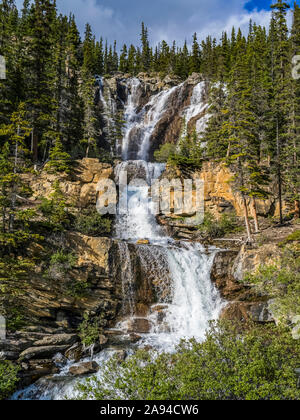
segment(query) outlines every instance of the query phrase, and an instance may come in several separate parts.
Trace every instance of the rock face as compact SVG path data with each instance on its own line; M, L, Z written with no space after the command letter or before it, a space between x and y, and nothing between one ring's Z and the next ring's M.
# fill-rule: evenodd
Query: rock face
M59 177L56 175L51 175L44 171L36 175L30 174L23 177L28 181L33 193L31 200L34 204L34 201L41 197L49 198L53 190L53 184L56 180L60 180L60 187L65 196L70 204L74 205L79 208L84 208L96 205L97 195L97 191L96 191L98 183L101 179L109 179L113 177L113 168L110 164L100 163L98 159L85 158L76 162L75 163L75 168L71 175L63 174Z
M85 362L81 363L77 366L71 366L69 370L69 373L74 376L81 376L95 373L99 370L99 366L96 362L92 361L93 362Z
M271 299L267 296L258 295L250 285L246 285L241 282L247 273L255 273L259 266L265 264L276 263L280 254L280 249L274 244L266 244L258 248L253 249L242 246L240 251L225 251L217 253L214 263L211 276L216 285L225 299L229 302L223 311L221 318L242 321L252 321L261 323L276 322L271 312L270 307Z
M38 273L30 278L26 284L27 292L20 296L20 302L26 308L28 315L34 319L38 319L40 324L56 326L56 327L73 328L77 326L85 310L96 314L100 311L104 311L107 322L115 318L119 303L122 298L120 294L118 280L111 277L110 265L110 261L113 257L112 244L112 240L108 238L91 238L81 234L73 233L69 233L66 237L66 241L73 251L78 257L77 265L71 269L63 276L58 280L43 277ZM71 295L70 291L73 284L81 284L85 285L85 291L83 297Z
M134 106L138 115L143 109L147 111L147 105L154 96L167 91L176 86L176 89L170 91L166 108L160 114L160 118L150 138L150 147L149 154L151 160L155 150L162 144L167 143L175 143L179 138L183 123L184 113L190 104L194 89L202 80L201 76L195 73L188 78L184 83L175 76L168 76L162 79L159 75L149 75L145 73L140 73L134 79L129 75L116 74L115 76L108 78L101 78L97 92L98 105L101 112L104 116L102 119L102 124L103 128L101 136L101 141L103 145L107 150L115 145L110 145L109 134L112 123L116 117L124 112L124 105L127 101L127 98L134 92ZM131 138L129 154L129 159L133 158L137 151L138 143L140 138L139 127L137 127L131 131ZM192 115L187 128L191 132L195 126L199 118L204 117L207 110L205 108L200 112ZM202 100L207 102L208 85L207 84ZM117 147L116 153L120 155L120 147Z

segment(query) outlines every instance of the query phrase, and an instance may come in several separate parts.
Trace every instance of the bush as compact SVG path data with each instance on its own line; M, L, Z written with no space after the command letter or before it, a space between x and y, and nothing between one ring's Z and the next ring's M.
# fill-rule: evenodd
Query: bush
M164 163L168 162L169 159L172 154L173 156L176 152L176 145L169 143L167 143L160 146L160 149L154 152L154 157L157 162Z
M64 251L60 250L51 256L50 263L52 265L56 265L56 264L60 265L67 266L67 268L72 268L77 262L77 257L72 253L65 253Z
M92 377L82 384L78 385L80 395L79 399L90 399L101 400L105 399L144 400L296 400L300 398L300 391L297 387L297 378L294 370L300 366L300 341L292 338L289 330L272 326L256 326L241 334L233 324L224 323L212 324L203 343L199 343L193 340L181 343L174 354L156 354L139 351L121 364L116 358L108 362L101 378Z
M257 292L268 296L273 299L271 310L277 318L284 320L290 320L296 316L300 315L300 249L296 246L290 245L285 247L282 257L278 260L277 264L260 266L255 273L246 275L244 279L245 283L254 285Z
M17 366L12 363L8 361L0 361L0 400L3 400L7 398L15 391L18 380L17 374L19 369Z
M51 256L50 260L50 264L48 269L46 272L46 277L48 277L55 280L59 280L74 267L76 266L77 262L77 257L72 253L68 253L61 250L60 250Z
M284 246L290 243L295 242L300 242L300 230L296 230L296 231L289 235L278 245L283 246Z
M238 224L236 217L232 214L222 214L221 218L218 221L210 212L206 212L204 216L204 220L202 224L198 226L199 231L206 235L211 239L217 238L221 238L227 234L237 232L242 228Z
M111 227L112 223L110 219L102 216L94 209L87 209L81 212L77 215L75 220L74 227L77 231L83 234L91 236L99 236L111 233Z
M64 195L61 189L58 181L55 181L50 199L42 198L39 208L43 215L47 220L48 225L54 230L60 231L66 228L70 223L70 216L68 212L68 205Z
M85 347L89 347L96 343L99 338L99 334L101 333L101 321L100 317L98 317L91 319L89 315L85 312L84 317L84 318L78 329L80 338Z

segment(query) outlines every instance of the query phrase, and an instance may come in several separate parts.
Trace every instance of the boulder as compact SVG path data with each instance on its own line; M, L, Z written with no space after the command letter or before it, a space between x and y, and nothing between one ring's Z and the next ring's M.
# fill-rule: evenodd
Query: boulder
M56 334L58 335L46 336L42 339L35 342L34 341L34 346L50 346L55 345L53 346L60 345L72 345L77 342L79 341L79 337L75 334Z
M125 360L127 356L127 354L125 350L117 350L115 353L115 358L116 356L118 360L121 364L124 360L125 362Z
M101 346L103 346L107 344L108 343L108 339L105 335L101 334L99 336L99 342Z
M137 241L137 244L140 245L146 245L150 244L149 240L145 239L141 239Z
M257 323L271 323L275 322L273 315L270 311L268 302L240 302L238 301L229 303L224 309L221 314L221 319L232 320L242 322L249 321L253 321Z
M19 357L21 360L42 359L46 358L44 359L52 358L56 353L60 353L65 351L69 346L67 345L58 345L54 346L49 346L31 347L22 352Z
M69 360L71 360L77 362L81 359L83 352L82 345L79 343L77 343L75 344L69 348L67 350L65 353L65 357Z
M149 333L151 329L151 323L148 319L144 318L133 318L128 321L128 326L127 331L130 333Z
M74 376L81 376L95 373L99 370L99 366L96 362L92 361L90 362L83 362L78 365L74 366L71 366L69 370L69 373Z

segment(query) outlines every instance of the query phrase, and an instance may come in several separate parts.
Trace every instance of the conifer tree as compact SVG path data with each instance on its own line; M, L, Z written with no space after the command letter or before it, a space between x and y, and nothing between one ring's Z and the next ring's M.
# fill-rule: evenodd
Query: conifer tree
M286 134L287 122L289 111L289 83L290 61L288 37L288 31L286 19L286 15L289 5L281 0L272 5L273 13L273 29L275 33L270 33L273 35L272 46L273 65L272 69L273 95L272 107L273 121L273 130L275 139L275 143L276 175L278 187L278 194L280 221L281 225L283 222L283 211L282 207L283 191L283 169L282 164L286 142Z
M200 48L197 40L197 36L196 32L193 36L193 40L192 51L190 59L190 64L189 73L198 73L200 70Z
M145 26L144 22L142 22L141 35L142 51L141 56L141 67L142 71L147 72L150 70L151 60L150 47L148 37L148 30Z

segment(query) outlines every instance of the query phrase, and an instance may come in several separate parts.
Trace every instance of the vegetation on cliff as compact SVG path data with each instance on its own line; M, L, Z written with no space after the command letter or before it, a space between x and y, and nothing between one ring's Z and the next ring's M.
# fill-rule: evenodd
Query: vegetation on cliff
M81 399L110 400L114 399L137 400L298 400L300 396L300 391L297 387L297 377L294 370L299 367L300 342L292 338L289 330L282 328L253 326L249 330L241 331L237 326L226 323L212 324L203 343L198 343L194 341L182 342L174 354L155 354L144 351L139 351L122 363L116 358L108 363L102 379L92 377L78 387Z
M18 382L18 378L17 375L19 368L11 362L7 361L0 361L0 400L3 400L9 397L14 391Z

